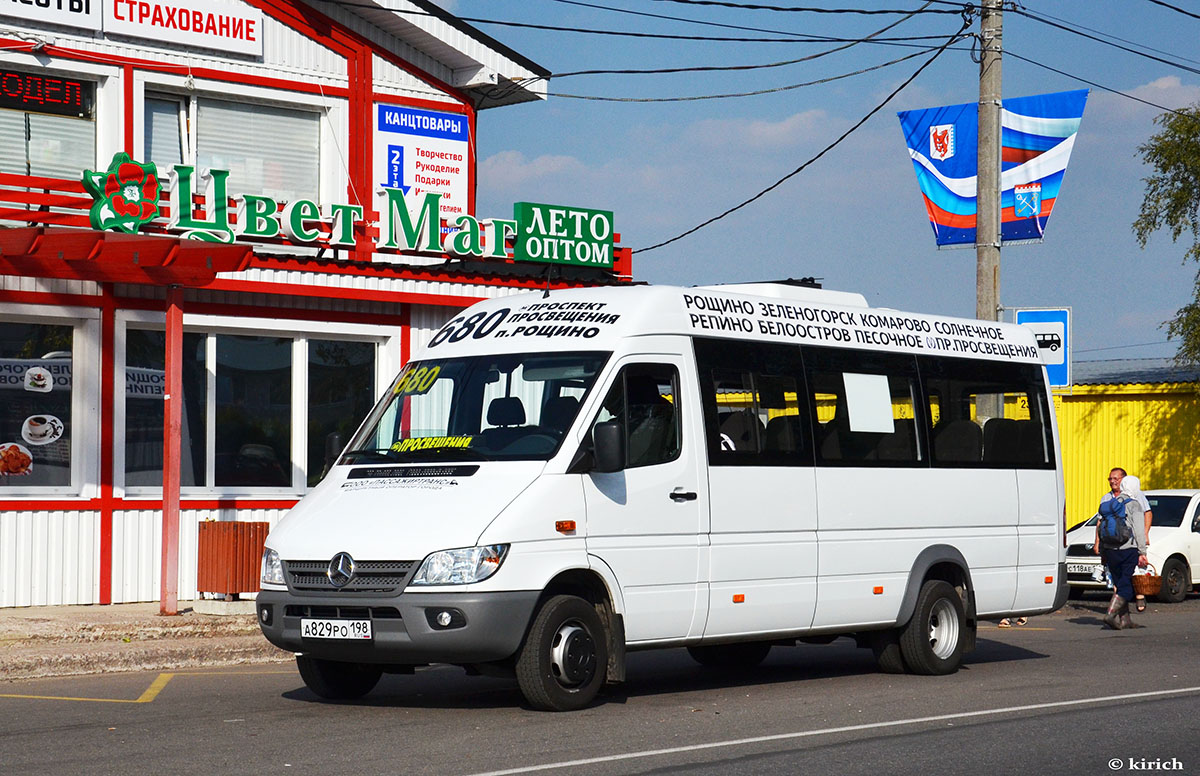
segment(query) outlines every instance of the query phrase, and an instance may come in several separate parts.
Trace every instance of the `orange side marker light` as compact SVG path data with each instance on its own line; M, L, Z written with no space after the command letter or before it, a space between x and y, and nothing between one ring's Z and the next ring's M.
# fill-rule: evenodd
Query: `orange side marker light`
M883 586L875 586L873 589L873 595L882 595L884 590Z
M732 599L733 603L737 604L744 603L745 599L744 594L733 594Z
M576 529L576 522L572 520L555 521L555 531L562 533L573 533Z
M1053 584L1054 580L1054 576L1046 576L1044 579L1045 584Z

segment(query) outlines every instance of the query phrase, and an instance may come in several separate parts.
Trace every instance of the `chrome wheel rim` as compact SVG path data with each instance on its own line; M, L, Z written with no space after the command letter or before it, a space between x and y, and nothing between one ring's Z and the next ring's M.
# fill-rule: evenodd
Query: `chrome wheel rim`
M957 612L949 600L942 598L933 605L930 614L928 627L930 650L939 659L948 659L955 652L959 639L959 620Z

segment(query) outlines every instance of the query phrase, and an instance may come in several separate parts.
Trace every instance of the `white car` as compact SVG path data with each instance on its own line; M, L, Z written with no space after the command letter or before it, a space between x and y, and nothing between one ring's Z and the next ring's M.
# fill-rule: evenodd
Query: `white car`
M1156 598L1168 602L1181 602L1200 580L1200 489L1145 491L1146 496L1151 506L1153 521L1149 536L1148 561L1162 578L1162 587ZM1077 598L1088 589L1100 590L1106 587L1102 572L1098 572L1100 561L1093 548L1098 517L1094 515L1091 519L1069 531L1066 536L1067 548L1066 557L1068 580L1072 598Z

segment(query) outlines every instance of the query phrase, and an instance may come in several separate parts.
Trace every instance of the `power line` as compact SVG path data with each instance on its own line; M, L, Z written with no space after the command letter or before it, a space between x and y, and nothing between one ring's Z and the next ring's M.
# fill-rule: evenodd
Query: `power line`
M851 72L801 83L746 92L674 97L648 98L592 96L560 93L549 93L548 96L595 101L637 103L651 103L682 102L746 97L793 90L804 87L823 84L881 69L916 57L935 49L931 47L890 61Z
M834 43L837 39L827 38L823 36L815 36L783 30L732 24L626 9L610 7L578 0L550 0L552 2L601 10L616 13L663 20L679 22L687 24L770 34L790 35L803 40L817 40ZM878 41L922 41L945 38L942 34L927 36L909 36L889 38L877 38ZM927 5L945 0L927 0ZM902 19L883 29L888 29L898 24Z
M457 16L459 20L467 23L580 34L641 39L673 40L699 42L768 43L833 43L862 42L863 38L854 38L814 35L776 31L766 31L772 34L789 35L783 38L682 35L676 34L584 28L531 23L473 17ZM378 6L354 0L321 0L329 3L347 8L354 7L378 10ZM431 12L422 11L390 9L397 15L435 17ZM901 38L891 43L889 39L881 39L879 43L885 45L904 45ZM676 20L703 24L704 22L682 19ZM735 27L733 29L756 29Z
M807 168L839 144L881 110L901 91L910 84L948 48L956 42L969 25L969 21L965 20L963 26L940 47L916 71L852 126L814 156L772 184L751 197L717 215L678 235L669 239L641 249L635 249L634 253L644 253L663 247L686 237L758 200Z
M1094 35L1089 34L1071 26L1057 23L1021 8L1014 8L1012 12L1033 20L1118 49L1139 56L1195 74L1200 75L1200 68L1191 67L1165 58L1156 56L1137 49L1121 45Z
M1165 51L1136 41L1132 41L1106 32L1041 11L1041 15L1061 23L1066 24L1109 38L1167 56L1200 65L1200 61L1172 52ZM939 0L928 0L933 3Z
M1178 115L1187 115L1179 111L1104 85L1047 65L1041 62L1016 54L1010 49L1005 49L1004 54L1019 60L1089 85L1094 87L1161 110Z
M738 3L727 0L653 0L657 2L667 2L695 6L712 6L732 8L742 10L766 10L778 12L789 12L831 14L882 15L906 14L913 13L912 9L872 9L850 8L798 7ZM970 3L959 3L957 9L927 9L920 12L935 14L952 14L959 15L973 7Z
M560 78L581 75L620 74L651 74L689 72L732 71L762 69L809 61L851 48L861 43L879 41L884 33L896 27L939 0L928 0L913 12L861 38L851 39L843 45L815 54L786 61L761 65L712 66L672 68L580 71L552 74L549 78ZM747 92L665 98L630 98L548 92L547 96L574 99L616 102L679 102L752 96L784 91L820 84L867 72L901 62L933 49L925 47L913 54L885 63L846 74L802 83ZM526 88L538 79L523 79L518 82L496 88L484 95L484 99L498 101L515 89ZM604 7L578 0L553 0L557 2L594 8ZM652 15L661 18L684 21L690 20Z
M1170 341L1162 341L1158 342L1153 342L1104 347L1098 348L1084 349L1076 350L1075 353L1088 353L1097 352L1120 349L1125 349L1137 347L1145 347L1163 345L1170 345Z
M581 75L618 74L657 74L687 72L702 72L735 71L774 68L813 60L848 49L860 43L883 39L878 36L912 18L910 14L864 37L816 54L784 61L757 65L710 66L649 69L601 70L579 71L553 74L554 79ZM554 0L558 2L595 8L602 7L576 0ZM682 21L692 21L657 15L645 14L662 18L670 18ZM933 1L929 0L922 8L928 7ZM942 39L943 36L927 36ZM903 40L914 40L917 38L906 38Z
M1163 0L1148 0L1149 2L1169 9L1193 18L1200 19L1200 14L1193 13L1178 7L1162 1Z

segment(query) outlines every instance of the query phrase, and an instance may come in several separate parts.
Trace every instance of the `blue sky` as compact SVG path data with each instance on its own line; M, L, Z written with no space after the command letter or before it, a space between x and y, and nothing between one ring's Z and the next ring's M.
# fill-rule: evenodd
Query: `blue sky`
M799 166L865 115L914 72L923 56L831 83L748 97L668 103L605 102L554 96L544 102L483 111L478 121L478 213L482 216L509 214L514 200L540 201L613 210L623 245L641 248L675 236L756 193ZM1200 76L1009 12L1004 17L1003 93L1006 98L1079 88L1092 88L1075 149L1043 244L1003 249L1000 300L1007 307L1071 306L1076 360L1169 356L1175 352L1160 324L1190 299L1197 266L1181 264L1185 247L1161 232L1142 251L1131 234L1147 175L1136 150L1152 133L1158 109L1020 60L1017 55L1162 106L1179 107L1200 101ZM637 280L687 285L815 276L828 288L862 292L874 306L975 317L975 250L936 250L895 112L978 100L978 68L966 50L948 50L878 113L827 155L757 202L669 246L633 256ZM442 4L460 16L566 27L709 36L786 37L793 33L859 38L898 20L898 15L834 15L709 7L654 0L597 0L591 5L561 0L443 0ZM475 22L476 27L556 73L584 70L760 64L798 58L835 47L828 43L744 43L644 40L516 28ZM911 48L864 44L808 62L747 72L582 76L550 80L551 94L628 97L656 97L756 91L816 80L884 63L912 52ZM1144 0L1023 0L1022 8L1070 28L1200 70L1200 20ZM957 15L921 15L898 24L884 36L950 35L962 25ZM786 34L755 33L619 13L611 8L773 30ZM860 2L862 8L918 8L921 1Z

